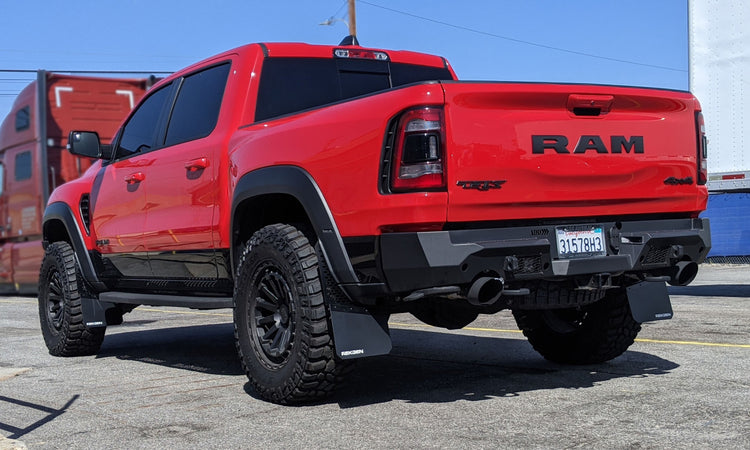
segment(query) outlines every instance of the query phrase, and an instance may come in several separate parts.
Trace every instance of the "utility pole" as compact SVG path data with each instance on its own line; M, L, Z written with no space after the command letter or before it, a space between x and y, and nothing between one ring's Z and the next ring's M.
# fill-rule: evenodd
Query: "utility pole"
M357 34L356 27L356 19L355 4L355 0L348 0L348 14L349 18L348 22L349 30L349 35L356 38Z
M338 45L353 45L357 46L360 45L356 36L356 23L355 0L348 0L348 15L349 19L348 22L340 18L336 18L332 16L328 19L320 23L319 25L325 25L329 26L339 21L348 25L349 31L349 35Z

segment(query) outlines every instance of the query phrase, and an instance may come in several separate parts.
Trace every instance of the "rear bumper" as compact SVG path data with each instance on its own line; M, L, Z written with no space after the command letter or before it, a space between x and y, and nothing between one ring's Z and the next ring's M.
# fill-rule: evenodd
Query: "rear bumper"
M607 222L598 223L605 233L606 255L568 259L558 258L555 225L430 232L392 233L382 235L379 240L380 271L388 290L392 293L401 294L432 287L453 285L458 286L467 285L480 276L491 274L518 281L603 273L638 272L655 272L672 267L680 260L701 263L710 249L711 243L708 219L668 219L662 220Z

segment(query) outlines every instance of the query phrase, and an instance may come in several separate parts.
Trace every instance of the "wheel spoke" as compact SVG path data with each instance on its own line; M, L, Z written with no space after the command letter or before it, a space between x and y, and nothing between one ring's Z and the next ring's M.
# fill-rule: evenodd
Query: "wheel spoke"
M262 309L266 311L275 312L279 309L278 308L277 306L267 301L260 297L256 297L256 304L257 308Z
M279 297L269 289L265 282L261 285L261 292L265 293L274 303L279 303Z
M59 301L62 296L63 292L62 288L62 284L57 273L54 273L49 283L49 298Z
M284 279L276 273L271 281L273 289L279 299L287 299Z
M284 335L287 330L285 329L283 330L279 330L279 331L274 337L271 347L276 353L280 355L283 352L284 346L281 345Z
M258 326L263 326L275 323L275 319L274 315L270 315L263 317L259 316L256 322Z
M289 328L285 328L280 334L279 332L279 337L277 337L278 342L277 346L278 346L280 353L286 350L291 340L291 331Z
M275 324L270 327L262 337L263 340L269 340L271 336L272 336L279 331L279 327L278 324Z

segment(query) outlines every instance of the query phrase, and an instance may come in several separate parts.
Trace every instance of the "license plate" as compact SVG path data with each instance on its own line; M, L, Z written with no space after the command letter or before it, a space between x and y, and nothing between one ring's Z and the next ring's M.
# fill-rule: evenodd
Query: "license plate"
M604 233L600 225L588 225L586 226L572 226L556 228L556 236L559 258L570 258L606 255Z

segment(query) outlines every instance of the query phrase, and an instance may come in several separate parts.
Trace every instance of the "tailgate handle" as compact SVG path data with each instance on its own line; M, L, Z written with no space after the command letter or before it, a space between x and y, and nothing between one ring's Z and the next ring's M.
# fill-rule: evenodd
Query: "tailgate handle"
M597 95L571 94L568 98L567 109L577 116L599 116L609 113L615 98L611 95Z

